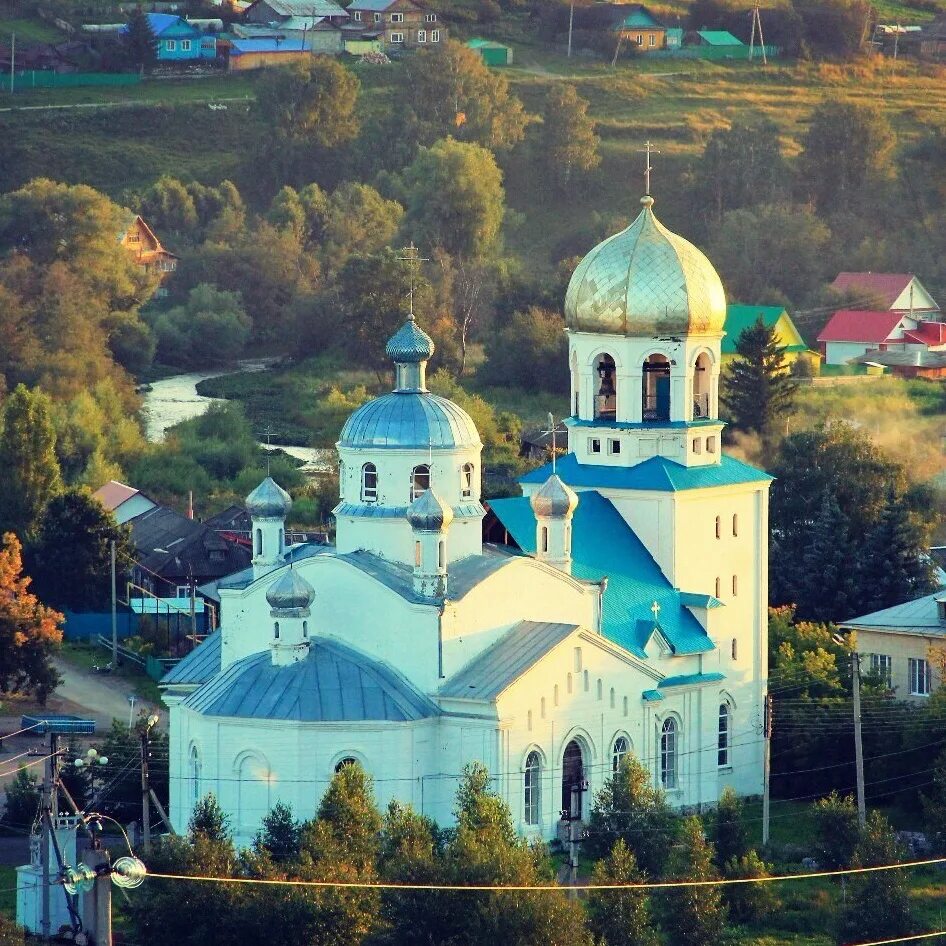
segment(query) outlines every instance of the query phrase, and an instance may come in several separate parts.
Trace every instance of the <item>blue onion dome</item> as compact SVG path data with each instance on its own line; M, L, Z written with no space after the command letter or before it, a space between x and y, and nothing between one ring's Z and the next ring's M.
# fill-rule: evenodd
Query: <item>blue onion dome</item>
M591 250L578 265L569 283L565 301L566 325L574 331L648 337L660 335L722 334L726 316L726 301L722 283L715 269L703 253L685 239L671 232L657 220L652 210L653 198L648 195L641 200L644 209L628 228L610 237Z
M433 355L435 348L433 340L417 324L412 314L405 323L388 341L386 347L386 353L393 362L403 364L411 364L429 360Z
M451 401L425 391L408 391L400 390L380 397L364 404L351 415L343 426L338 446L343 448L444 449L467 448L479 448L481 443L477 429L471 417L461 408Z
M279 486L271 477L267 476L245 499L245 508L251 518L286 518L292 506L292 501L289 493Z
M537 518L566 518L572 515L578 503L578 495L555 474L552 474L537 492L532 495L530 500L531 506Z
M438 496L432 488L428 488L412 502L407 511L407 519L413 530L435 532L447 529L454 518L452 509Z
M312 586L295 570L290 568L276 581L269 587L266 593L266 600L274 611L291 611L308 609L315 597L315 592Z

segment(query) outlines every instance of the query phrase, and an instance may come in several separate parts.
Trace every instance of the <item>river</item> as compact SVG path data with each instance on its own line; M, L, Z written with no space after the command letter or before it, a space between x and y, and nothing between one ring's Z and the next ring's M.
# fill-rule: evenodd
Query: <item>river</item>
M143 412L147 440L154 442L163 442L167 428L204 414L213 403L222 402L222 399L208 397L197 393L197 384L205 380L233 373L233 371L205 371L179 374L155 381L143 395ZM279 444L261 444L267 450L280 450L304 463L303 471L315 474L326 470L332 451L322 449ZM237 370L241 372L254 372L267 370L272 364L272 360L246 360L240 362Z

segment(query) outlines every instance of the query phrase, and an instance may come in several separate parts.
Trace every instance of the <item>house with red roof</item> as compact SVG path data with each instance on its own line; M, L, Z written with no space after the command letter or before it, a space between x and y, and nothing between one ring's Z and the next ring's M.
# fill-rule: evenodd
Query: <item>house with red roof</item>
M151 509L155 508L157 504L142 492L136 488L111 479L92 494L114 517L118 524L123 524Z
M864 308L882 303L882 308L895 311L928 313L939 312L939 306L915 275L865 272L841 272L832 283L830 288L849 297L848 304L851 309Z

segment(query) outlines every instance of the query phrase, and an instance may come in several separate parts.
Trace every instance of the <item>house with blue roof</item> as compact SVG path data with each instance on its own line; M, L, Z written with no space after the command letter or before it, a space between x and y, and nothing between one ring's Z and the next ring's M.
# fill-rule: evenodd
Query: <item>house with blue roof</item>
M249 844L276 801L307 819L341 767L358 764L372 776L379 803L402 802L448 826L465 765L475 761L486 765L522 836L551 841L589 818L593 797L633 754L676 807L712 806L726 786L748 796L761 792L763 747L759 731L766 690L768 475L721 452L718 388L726 304L719 277L703 253L658 222L648 194L634 223L590 251L574 272L565 300L571 382L566 455L522 477L522 496L483 501L482 441L471 416L456 403L428 391L425 373L435 345L410 312L385 349L394 367L394 389L360 406L345 422L338 439L339 481L335 545L287 544L285 524L293 499L269 476L246 498L253 558L246 568L215 583L221 625L160 683L170 712L171 820L183 830L202 795L212 790L231 818L237 843Z
M168 63L215 59L217 54L215 35L204 32L196 26L188 22L186 18L175 14L157 13L145 13L157 42L156 51L158 61ZM127 24L120 32L125 33L128 29Z

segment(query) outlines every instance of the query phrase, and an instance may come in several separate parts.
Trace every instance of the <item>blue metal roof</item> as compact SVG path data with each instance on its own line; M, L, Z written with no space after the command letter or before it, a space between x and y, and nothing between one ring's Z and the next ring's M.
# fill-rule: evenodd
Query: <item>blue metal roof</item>
M718 672L712 672L708 673L696 673L683 675L679 675L666 677L658 683L659 690L678 686L697 685L720 682L726 679L725 674Z
M203 684L219 673L221 668L221 650L222 632L218 630L210 635L164 675L159 685L180 685Z
M440 692L441 696L458 699L493 700L546 653L578 629L578 625L544 622L520 621L501 638L472 660L445 683Z
M414 391L396 391L368 402L356 410L348 419L342 429L339 443L340 447L395 448L435 448L479 447L481 443L474 422L466 412L453 402L428 392Z
M171 27L181 23L196 35L202 32L196 27L189 23L182 17L176 14L154 13L145 13L155 37L158 37L165 31ZM118 32L125 35L128 31L128 24L125 24Z
M392 669L335 640L320 638L311 641L308 656L299 662L283 666L274 665L269 650L244 658L229 666L219 676L187 698L183 705L204 715L305 722L372 721L408 721L439 715L437 706Z
M680 592L680 597L681 603L688 607L708 609L713 609L725 606L724 602L712 595L687 592Z
M416 363L428 360L432 357L435 347L433 340L417 324L412 314L405 323L388 341L386 347L386 354L396 363Z
M333 514L337 517L343 516L357 518L382 518L403 519L407 517L408 506L385 506L377 504L341 503L333 509ZM482 517L486 511L479 502L462 503L452 507L454 518Z
M572 525L573 576L580 579L598 580L607 575L608 585L603 600L603 635L640 658L646 657L644 649L654 630L659 630L677 655L710 652L714 645L696 619L681 601L681 593L672 586L644 545L610 502L594 490L580 493ZM528 498L490 500L490 506L523 551L534 553L536 548L536 521ZM655 601L661 606L656 623L651 608ZM560 461L558 470L566 478Z
M658 690L652 689L642 691L642 699L646 702L656 702L661 701L665 698Z
M758 469L724 454L719 465L688 467L663 457L654 457L632 467L602 466L580 463L572 452L557 460L557 474L571 487L632 489L671 492L755 482L770 482L774 477ZM520 477L522 483L544 483L552 471L551 464L547 464Z
M626 421L588 420L570 416L561 422L567 427L593 428L613 430L674 429L685 429L711 426L716 427L723 427L727 424L719 419L709 418L701 418L690 421L662 421L630 422Z
M310 42L306 40L289 38L277 40L276 38L259 38L255 39L230 39L231 55L239 55L251 53L268 52L284 53L308 51L311 47Z

